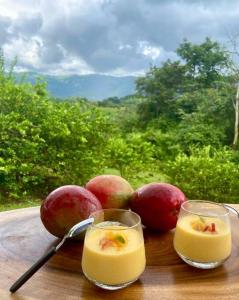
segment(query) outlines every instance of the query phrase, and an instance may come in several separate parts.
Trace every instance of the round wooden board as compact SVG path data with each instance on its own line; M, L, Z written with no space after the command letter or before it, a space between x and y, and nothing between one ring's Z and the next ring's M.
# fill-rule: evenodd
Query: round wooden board
M0 213L0 300L10 299L23 300L44 299L51 300L106 299L122 300L133 299L137 300L146 299L201 299L238 299L239 291L239 221L236 216L232 216L233 239L233 248L232 255L224 265L214 270L200 270L189 266L182 262L175 252L172 245L173 231L163 234L151 233L144 230L147 266L139 281L124 289L116 291L105 291L94 286L85 279L82 273L81 266L82 242L67 242L59 252L26 283L15 294L11 295L8 290L14 281L24 272L53 244L59 241L47 232L41 223L39 216L39 207L4 212ZM233 206L239 210L239 205Z

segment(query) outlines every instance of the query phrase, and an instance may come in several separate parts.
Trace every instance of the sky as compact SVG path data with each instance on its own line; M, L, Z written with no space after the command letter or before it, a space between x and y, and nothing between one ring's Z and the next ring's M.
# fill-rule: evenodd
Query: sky
M167 59L177 60L175 50L185 38L194 43L202 43L207 36L228 46L229 36L239 33L239 0L125 0L0 0L0 47L3 51L6 60L11 62L17 55L17 71L33 71L47 74L58 75L99 73L119 76L132 75L140 75L147 71L151 65L159 66Z

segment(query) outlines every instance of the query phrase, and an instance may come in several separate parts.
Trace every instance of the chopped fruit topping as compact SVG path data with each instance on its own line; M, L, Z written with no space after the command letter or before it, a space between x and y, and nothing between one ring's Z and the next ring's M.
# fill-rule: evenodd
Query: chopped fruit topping
M193 221L191 224L192 228L197 231L205 232L209 232L216 233L216 227L215 223L207 224L206 224L205 220L201 217L199 217L199 220Z
M117 241L118 241L123 244L127 243L126 242L123 236L119 235L116 236Z
M108 238L104 238L100 240L100 245L102 250L103 250L109 247L113 247L114 246L114 242L110 240L106 239Z
M205 227L205 223L202 222L200 218L199 220L193 221L191 224L193 229L199 231L204 231L204 230L206 226Z
M100 240L99 244L101 248L101 250L104 250L110 247L113 247L117 249L118 250L125 246L126 244L126 239L122 234L111 232L113 231L110 231L106 233L104 237Z
M211 223L211 232L215 232L216 231L215 224L216 223Z

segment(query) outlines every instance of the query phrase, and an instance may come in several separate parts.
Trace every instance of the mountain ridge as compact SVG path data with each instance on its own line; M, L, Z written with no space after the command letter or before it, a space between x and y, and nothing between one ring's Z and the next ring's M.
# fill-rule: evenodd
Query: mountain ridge
M24 82L29 82L34 84L37 77L40 77L47 82L47 89L51 95L57 98L63 98L61 99L72 97L83 97L93 101L95 100L99 101L111 97L118 97L120 98L125 96L130 95L135 93L135 80L138 78L134 76L116 76L100 74L71 75L50 75L32 72L20 72L15 74L18 80L22 76L24 76Z

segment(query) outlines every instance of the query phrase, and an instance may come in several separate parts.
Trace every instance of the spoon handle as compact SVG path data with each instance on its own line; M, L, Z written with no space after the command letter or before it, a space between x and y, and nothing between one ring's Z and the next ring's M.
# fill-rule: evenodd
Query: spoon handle
M47 253L46 253L33 264L24 274L20 276L14 284L10 287L9 291L12 293L13 293L19 289L32 275L48 261L56 252L57 251L55 247L53 247L49 249Z

